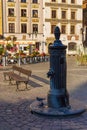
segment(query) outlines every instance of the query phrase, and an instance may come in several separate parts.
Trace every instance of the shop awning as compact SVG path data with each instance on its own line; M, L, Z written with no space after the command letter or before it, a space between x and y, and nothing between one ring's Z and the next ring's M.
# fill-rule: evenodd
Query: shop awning
M33 44L34 46L35 42L36 41L15 41L15 44L21 44L19 45L24 44Z
M4 41L0 41L0 44L3 45L6 43Z

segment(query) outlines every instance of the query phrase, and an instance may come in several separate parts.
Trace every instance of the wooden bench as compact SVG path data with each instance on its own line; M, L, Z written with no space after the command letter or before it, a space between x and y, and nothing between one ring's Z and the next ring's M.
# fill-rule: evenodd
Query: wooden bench
M29 89L27 87L28 81L29 83L29 78L31 75L32 71L31 70L27 70L21 67L16 66L12 66L12 71L6 72L4 72L4 80L8 80L7 79L8 76L9 84L12 84L12 80L16 81L17 89L18 91L19 89L19 85L21 82L25 83L26 87L25 89Z
M2 74L4 74L4 80L8 80L9 80L9 75L10 77L13 73L14 75L14 72L18 74L19 75L20 75L21 69L21 67L16 66L12 66L12 71L6 71ZM7 79L7 78L8 78L8 79Z

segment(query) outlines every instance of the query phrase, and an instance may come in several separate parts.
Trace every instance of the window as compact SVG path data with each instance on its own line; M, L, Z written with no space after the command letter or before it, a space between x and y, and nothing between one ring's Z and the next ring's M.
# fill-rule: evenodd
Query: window
M14 33L15 31L15 24L13 23L9 23L9 33Z
M66 34L66 25L62 25L61 28L61 32L62 34Z
M13 8L9 8L8 11L8 16L14 16L14 9Z
M66 11L62 11L62 19L66 19Z
M56 10L52 10L52 16L50 17L55 18L56 18Z
M32 17L33 17L37 18L38 16L38 10L32 10Z
M71 4L72 2L74 5L75 1L76 0L71 0Z
M14 0L8 0L8 2L14 2Z
M51 25L51 33L54 34L54 30L56 26L57 25Z
M22 3L26 3L26 0L21 0Z
M27 51L27 47L24 47L24 51Z
M33 33L37 33L38 31L38 24L33 24L32 28L33 32Z
M65 3L66 1L67 0L63 0L61 1Z
M71 19L75 19L75 12L71 12Z
M56 2L56 0L52 0L52 2Z
M39 47L40 43L38 42L37 41L35 46L37 47L35 48L39 50Z
M25 24L21 24L21 33L27 33L27 25Z
M72 42L71 41L68 45L68 50L75 51L76 49L76 43Z
M32 0L32 3L38 3L38 0Z
M71 34L75 34L75 26L73 25L71 25L70 32Z
M26 9L21 9L21 17L26 17Z

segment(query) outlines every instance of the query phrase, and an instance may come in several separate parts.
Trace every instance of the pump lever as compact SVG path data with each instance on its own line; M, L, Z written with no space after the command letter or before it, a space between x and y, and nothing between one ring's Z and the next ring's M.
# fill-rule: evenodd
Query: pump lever
M47 77L50 78L54 77L55 73L53 69L50 68L47 74Z

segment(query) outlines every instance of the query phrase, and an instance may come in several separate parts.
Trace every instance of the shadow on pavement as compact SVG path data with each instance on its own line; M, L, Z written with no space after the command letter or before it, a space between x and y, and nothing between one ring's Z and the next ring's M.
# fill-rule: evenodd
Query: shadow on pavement
M78 86L76 86L76 88L70 92L70 96L75 99L80 101L85 105L87 105L87 82L84 83Z
M32 78L36 79L47 84L49 84L49 81L41 77L34 75L32 75Z
M29 83L28 84L32 87L43 87L43 85L40 85L40 84L33 81L34 80L29 79Z

